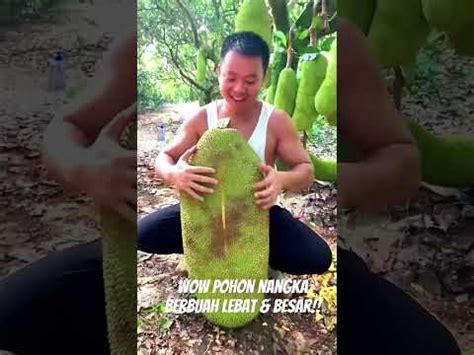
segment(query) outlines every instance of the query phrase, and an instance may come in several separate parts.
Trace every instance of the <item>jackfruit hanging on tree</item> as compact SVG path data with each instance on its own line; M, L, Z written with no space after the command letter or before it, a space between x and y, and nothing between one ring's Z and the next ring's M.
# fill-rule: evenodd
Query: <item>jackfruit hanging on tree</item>
M469 137L438 135L429 132L411 119L407 119L407 123L412 135L415 139L420 152L421 160L422 180L430 184L449 187L470 187L474 186L474 139Z
M271 83L267 90L266 99L265 101L271 104L275 103L274 102L275 94L280 73L285 67L287 59L287 55L284 49L274 51L272 61L270 65L270 69L271 77L270 81Z
M272 46L272 25L273 25L271 17L268 11L264 0L244 0L239 9L235 19L235 32L242 32L246 31L253 32L257 34L264 39L268 46L271 52Z
M314 103L314 97L323 82L326 73L327 65L327 61L324 55L320 53L310 53L302 56L299 65L299 80L294 111L292 116L298 130L301 131L305 131L310 130L318 115Z
M183 194L181 198L181 220L184 255L190 278L215 280L220 279L249 279L258 281L267 278L269 257L269 214L255 204L253 185L263 178L259 170L260 160L241 135L238 130L226 128L219 128L206 131L197 144L197 149L189 164L212 167L216 170L215 177L218 181L212 194L205 194L203 203ZM197 299L220 299L218 312L203 313L210 322L223 327L240 327L248 323L258 315L260 304L264 297L262 293L196 293ZM255 299L259 304L254 312L227 313L222 311L223 299Z
M207 68L205 52L202 48L200 48L197 55L197 64L196 62L197 68L197 73L196 77L197 81L201 83L206 81Z
M368 38L374 51L376 57L382 67L393 67L414 62L418 51L426 39L430 29L424 17L420 0L401 0L397 1L389 0L377 0L376 8L368 35Z
M334 159L327 159L311 154L310 153L310 157L313 165L314 171L314 175L316 180L331 182L335 182L337 178L337 161Z
M102 233L103 273L105 291L107 327L111 354L116 355L128 355L136 352L136 307L137 303L136 292L136 223L130 221L116 212L101 207L99 221ZM120 140L121 145L125 148L131 150L136 150L137 142L137 124L135 122L126 128Z
M333 126L337 126L337 38L332 42L330 51L328 55L328 62L326 74L324 80L316 94L313 101L316 111L325 116L329 124Z
M288 40L288 46L286 67L282 70L279 76L274 101L274 105L276 108L284 111L291 117L293 114L298 86L296 74L292 67L291 67L293 59L293 52L291 35L290 33Z

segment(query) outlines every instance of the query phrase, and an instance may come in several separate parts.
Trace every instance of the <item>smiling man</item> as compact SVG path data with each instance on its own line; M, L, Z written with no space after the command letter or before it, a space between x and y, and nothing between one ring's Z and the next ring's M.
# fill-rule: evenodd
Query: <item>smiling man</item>
M218 70L219 88L223 99L215 101L201 108L192 116L184 122L175 140L160 153L156 160L156 174L181 194L186 194L198 200L203 200L203 194L213 194L213 188L218 182L213 176L215 172L211 167L191 166L187 162L195 150L200 137L209 129L217 128L219 119L229 118L229 127L237 129L248 142L250 146L260 158L263 180L255 185L255 203L262 209L270 210L270 266L274 269L294 274L304 274L323 273L329 268L331 261L331 252L326 242L306 225L292 217L288 211L276 205L279 194L283 191L298 191L310 187L314 180L313 169L309 157L301 143L293 123L287 114L257 99L263 85L269 60L269 50L267 44L258 36L249 32L240 32L228 36L224 41L221 52L221 60ZM183 253L179 204L168 207L160 209L140 220L138 226L138 246L140 250L157 254ZM289 167L289 171L276 171L273 167L277 157Z

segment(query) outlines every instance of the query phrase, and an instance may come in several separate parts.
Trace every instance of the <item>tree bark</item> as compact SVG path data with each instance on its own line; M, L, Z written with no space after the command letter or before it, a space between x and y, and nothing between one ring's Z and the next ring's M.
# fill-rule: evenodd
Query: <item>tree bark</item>
M287 5L286 0L268 0L271 8L271 13L273 17L276 29L286 34L289 29L289 22Z

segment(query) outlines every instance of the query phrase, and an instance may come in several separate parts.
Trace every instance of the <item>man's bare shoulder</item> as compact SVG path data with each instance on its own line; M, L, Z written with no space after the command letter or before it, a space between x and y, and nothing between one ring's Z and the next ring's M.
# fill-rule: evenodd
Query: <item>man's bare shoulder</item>
M201 107L187 117L184 120L182 127L183 130L190 130L201 136L203 132L207 129L207 113L205 107Z
M269 121L268 126L271 132L278 135L286 134L290 131L296 130L296 129L292 120L287 113L281 110L274 108L270 117Z

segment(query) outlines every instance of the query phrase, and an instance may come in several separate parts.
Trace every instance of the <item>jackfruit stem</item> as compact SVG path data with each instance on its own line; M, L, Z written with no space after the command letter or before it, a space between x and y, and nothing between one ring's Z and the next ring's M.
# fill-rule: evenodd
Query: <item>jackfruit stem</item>
M221 192L221 214L223 229L224 231L226 228L226 224L225 207L225 195L223 189Z
M221 191L221 216L223 229L224 253L225 255L227 252L227 239L226 222L226 218L225 199L225 193L223 188Z

